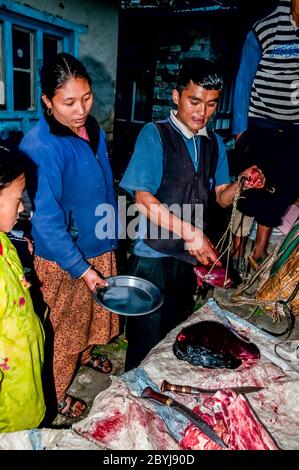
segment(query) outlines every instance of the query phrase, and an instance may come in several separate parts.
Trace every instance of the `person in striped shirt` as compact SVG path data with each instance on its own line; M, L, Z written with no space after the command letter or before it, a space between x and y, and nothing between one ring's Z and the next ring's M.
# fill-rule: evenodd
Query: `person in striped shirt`
M247 216L253 217L257 221L258 227L255 244L251 253L254 259L259 260L265 256L270 234L273 227L280 225L282 217L287 209L299 196L298 176L299 172L299 39L299 0L279 0L275 9L269 14L255 23L248 35L244 44L234 92L232 132L236 137L236 160L240 170L254 164L261 168L266 178L268 188L258 191L251 189L245 192L239 203L239 210ZM235 236L235 254L241 246L241 237ZM241 248L238 256L244 256L244 243L242 252Z

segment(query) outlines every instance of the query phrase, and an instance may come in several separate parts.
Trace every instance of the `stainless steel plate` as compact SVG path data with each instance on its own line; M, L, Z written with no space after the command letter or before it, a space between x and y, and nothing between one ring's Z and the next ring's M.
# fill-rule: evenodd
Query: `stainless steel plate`
M106 279L109 285L106 287L97 289L94 295L96 302L112 312L124 315L130 316L145 315L153 312L159 308L163 303L163 295L160 289L155 285L149 281L138 277L125 275L120 275L107 278Z

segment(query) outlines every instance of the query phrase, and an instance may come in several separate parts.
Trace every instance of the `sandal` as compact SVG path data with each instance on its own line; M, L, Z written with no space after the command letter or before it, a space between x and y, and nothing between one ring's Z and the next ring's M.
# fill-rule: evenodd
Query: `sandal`
M76 397L66 394L62 400L58 402L58 413L64 416L72 418L76 418L82 415L86 409L88 407L87 406L86 402ZM76 404L80 404L84 406L83 410L77 407L76 408ZM76 414L76 410L77 408L77 412ZM66 408L66 411L62 411L65 410Z
M112 371L112 364L111 362L106 355L102 354L94 353L92 353L90 358L87 363L82 363L82 365L91 368L96 371L99 372L103 373L108 374Z

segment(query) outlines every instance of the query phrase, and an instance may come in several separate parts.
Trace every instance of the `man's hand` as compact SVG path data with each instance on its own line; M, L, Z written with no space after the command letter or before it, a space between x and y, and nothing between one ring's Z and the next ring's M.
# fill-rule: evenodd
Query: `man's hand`
M242 172L239 176L243 177L243 189L261 189L265 187L265 178L262 172L256 165L252 165L252 166ZM215 189L217 202L223 207L227 207L232 204L237 191L239 187L237 180L234 183L217 186Z
M256 165L253 165L247 169L239 175L239 176L243 177L244 181L244 183L243 187L246 189L260 189L264 188L265 184L265 178L262 172Z
M150 219L158 225L174 233L184 240L186 250L201 263L206 265L214 263L218 257L218 254L209 239L204 235L202 231L192 226L189 222L183 221L170 211L154 196L150 192L138 191L136 193L136 203L142 212L146 214ZM220 260L217 265L221 265Z
M218 254L216 250L208 238L204 234L203 232L196 228L192 227L184 234L185 246L189 253L197 259L200 264L207 265L212 264L218 259ZM219 260L216 264L217 266L221 266L221 262Z
M107 281L99 276L96 271L94 271L91 267L84 275L83 277L82 277L87 286L93 294L95 291L98 284L102 287L104 287L108 285Z

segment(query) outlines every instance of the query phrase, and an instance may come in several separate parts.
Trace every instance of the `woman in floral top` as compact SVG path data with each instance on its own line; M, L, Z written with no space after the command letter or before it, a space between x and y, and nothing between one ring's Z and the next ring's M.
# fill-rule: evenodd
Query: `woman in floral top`
M25 279L23 270L16 250L5 234L10 231L18 219L18 215L23 209L22 196L25 185L25 167L23 159L17 152L0 146L0 432L8 432L38 427L45 415L45 406L42 388L41 373L43 361L44 334L42 326L34 311L29 291L29 284Z

